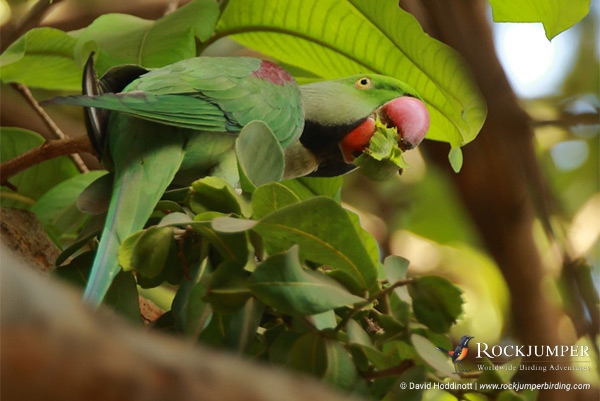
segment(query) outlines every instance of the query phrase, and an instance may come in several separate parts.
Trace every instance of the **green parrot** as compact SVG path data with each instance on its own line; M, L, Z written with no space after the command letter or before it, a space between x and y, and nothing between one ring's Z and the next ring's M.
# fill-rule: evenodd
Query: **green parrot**
M368 74L298 86L290 74L273 62L254 58L235 58L197 57L153 70L131 65L113 67L98 81L90 55L84 71L83 95L50 99L46 104L66 104L83 106L89 136L102 162L114 175L110 202L100 242L84 294L84 301L94 306L99 306L120 268L117 257L121 242L131 234L142 229L165 190L170 184L186 185L206 175L218 176L236 186L239 179L234 147L236 136L244 126L253 121L262 121L270 128L284 149L285 163L284 179L305 176L333 176L343 174L357 167L352 162L367 148L378 118L388 126L397 128L400 135L400 146L404 151L414 147L424 138L429 124L427 109L414 90L398 80L380 75Z

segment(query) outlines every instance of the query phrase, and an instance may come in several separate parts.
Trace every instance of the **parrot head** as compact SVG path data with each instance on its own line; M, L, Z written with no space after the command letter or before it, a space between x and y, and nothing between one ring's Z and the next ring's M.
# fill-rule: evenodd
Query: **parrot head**
M376 119L390 128L395 127L398 132L398 147L403 151L409 150L419 145L425 136L429 125L429 114L425 105L419 98L415 90L403 82L390 77L373 74L351 76L336 80L308 84L300 87L302 95L305 114L305 126L299 143L315 156L317 167L311 176L336 176L355 169L354 160L364 152L376 130Z

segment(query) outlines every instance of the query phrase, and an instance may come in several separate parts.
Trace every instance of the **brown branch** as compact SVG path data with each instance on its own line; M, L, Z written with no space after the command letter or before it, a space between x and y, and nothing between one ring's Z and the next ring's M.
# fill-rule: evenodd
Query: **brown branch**
M532 121L531 124L534 128L538 127L551 126L556 126L567 127L581 125L592 125L600 123L600 114L596 113L581 113L579 114L563 113L559 119L549 120L540 120Z
M39 163L59 157L75 153L94 153L94 150L87 136L82 136L77 138L71 138L52 140L46 142L40 146L22 154L12 159L0 164L0 185L7 186L12 186L7 180L13 176Z
M43 122L56 139L65 139L67 137L39 104L32 94L27 86L20 84L12 84L13 88L20 92L25 99L37 114L39 115ZM69 155L72 160L80 172L83 173L88 172L89 170L82 158L77 154L74 153Z

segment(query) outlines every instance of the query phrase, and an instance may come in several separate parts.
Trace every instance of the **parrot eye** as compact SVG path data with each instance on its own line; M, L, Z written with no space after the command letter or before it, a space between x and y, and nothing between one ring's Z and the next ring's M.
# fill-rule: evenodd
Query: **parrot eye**
M359 89L368 89L372 87L372 83L371 79L367 77L364 77L359 79L355 82L355 86Z

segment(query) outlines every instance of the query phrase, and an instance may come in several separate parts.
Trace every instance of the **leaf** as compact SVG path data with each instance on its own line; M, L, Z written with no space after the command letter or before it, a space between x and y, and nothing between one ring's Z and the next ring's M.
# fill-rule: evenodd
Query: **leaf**
M31 167L17 174L8 180L19 189L17 193L5 187L0 188L3 207L11 207L23 209L29 209L33 204L35 200L39 198L54 186L70 177L80 174L72 161L68 157L65 156L49 160ZM45 140L38 134L25 129L6 127L2 127L0 131L0 160L5 161L10 159L42 144Z
M212 307L201 299L206 295L206 287L202 282L198 282L192 289L188 298L188 301L185 306L185 324L184 330L187 335L193 338L197 338L203 330L207 327L211 320L212 316Z
M457 147L452 147L448 155L449 161L454 172L456 173L460 172L461 169L463 164L463 156L461 148Z
M433 331L439 333L447 333L462 311L462 304L461 291L449 281L445 278L433 276L426 276L419 278L408 284L408 290L412 300L415 317L422 323L429 327Z
M248 274L239 263L232 261L228 261L219 265L215 272L211 275L210 280L207 286L207 294L203 300L209 302L215 311L221 313L230 313L239 311L247 302L252 295L246 282Z
M407 279L407 273L410 262L406 259L402 257L394 255L392 255L385 258L384 263L384 267L387 278L390 284Z
M79 194L93 181L106 173L102 171L93 171L85 174L80 174L67 179L57 185L41 196L31 209L36 215L47 231L50 231L60 238L62 238L70 236L74 238L89 216L84 215L76 206Z
M259 187L252 195L252 201L253 219L259 219L283 207L299 202L300 200L298 196L285 186L279 183L272 183Z
M32 29L10 46L0 57L0 79L5 82L18 82L32 87L73 91L80 92L82 67L91 51L98 51L96 69L101 74L113 66L123 64L135 64L147 67L161 67L188 58L196 56L196 39L204 43L213 33L219 12L217 3L213 0L195 0L156 21L146 20L128 14L106 14L99 17L86 28L68 34L52 28L40 28Z
M372 255L355 228L352 220L343 208L337 203L331 199L323 197L317 197L303 202L294 204L280 209L264 217L253 229L262 236L266 246L270 253L277 253L286 251L293 245L297 243L300 247L300 255L302 259L308 259L314 262L323 264L343 274L359 288L365 291L377 291L377 263L376 256Z
M236 232L232 233L217 233L211 226L211 221L196 221L185 225L192 227L198 234L207 239L223 259L233 261L242 266L246 264L248 257L248 247L245 234ZM250 220L236 219L230 219L241 222L246 222Z
M371 340L369 336L365 330L361 327L359 323L352 319L350 319L346 325L346 329L348 337L348 344L356 344L363 345L367 347L372 347L373 345Z
M77 40L66 33L56 29L43 27L30 30L11 45L0 57L0 80L6 83L20 83L31 87L77 91L81 91L81 76L82 72L81 65L74 60L73 53Z
M406 82L416 90L427 104L431 119L430 128L426 138L448 142L454 147L461 146L473 140L480 130L486 115L486 106L474 82L469 75L461 57L451 48L425 34L414 17L400 8L395 0L260 0L249 2L242 0L230 0L217 25L216 37L231 35L237 41L288 64L305 70L319 77L329 79L368 72L374 72L394 77Z
M283 151L277 138L271 130L264 122L258 121L253 121L245 126L238 135L235 146L238 159L238 165L244 176L256 187L273 182L281 181L284 172L285 164Z
M171 254L175 253L175 245L173 237L173 229L169 227L151 227L145 230L140 231L126 238L121 245L118 256L119 263L125 271L135 270L139 274L147 278L154 278L159 276L162 271L170 267L167 262L170 258Z
M351 294L338 283L322 273L304 269L300 263L297 246L293 246L288 252L271 256L258 266L248 281L248 285L253 294L266 304L286 314L293 315L312 315L321 313L335 308L353 304L364 301L364 299Z
M350 356L341 343L324 337L321 333L315 332L311 332L302 336L295 342L290 355L288 366L322 379L326 383L332 384L342 389L349 390L355 386L357 377L357 372L354 364Z
M541 22L544 26L547 38L550 40L562 32L574 25L586 16L589 12L590 4L590 0L556 0L552 1L542 0L530 0L526 2L518 0L490 0L494 22Z
M418 354L432 367L439 372L447 376L452 377L454 374L454 369L450 357L438 350L434 344L426 338L416 334L411 335L411 341Z
M230 317L228 330L225 337L225 344L231 348L241 352L245 351L255 338L262 318L265 305L251 297L246 301L245 306Z
M289 180L287 180L281 183L287 187L302 200L310 199L316 196L325 196L340 201L341 197L341 188L343 181L343 177L340 176L336 177L328 177L324 178L310 177L306 177Z
M238 233L247 231L253 228L258 222L254 220L241 219L228 217L217 217L212 220L211 225L214 230L218 232L225 233Z
M232 213L246 216L250 215L250 209L248 203L244 198L237 194L233 187L224 180L220 178L211 176L203 178L192 183L192 191L190 192L189 203L190 208L197 214L207 211L226 213Z
M150 68L161 67L187 58L196 57L196 37L201 42L205 41L213 32L219 13L218 6L214 0L196 0L155 21L147 20L127 14L106 14L99 17L84 30L76 34L79 48L83 48L90 41L96 42L98 47L102 51L98 60L98 69L100 73L104 72L106 66L111 66L123 64L135 64ZM84 51L82 55L85 60L89 52Z

